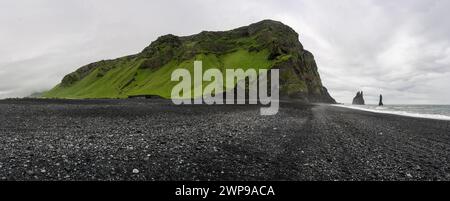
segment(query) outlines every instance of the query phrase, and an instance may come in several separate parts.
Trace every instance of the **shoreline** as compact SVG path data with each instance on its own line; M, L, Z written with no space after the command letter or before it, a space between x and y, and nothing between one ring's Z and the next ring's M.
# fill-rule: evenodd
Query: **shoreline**
M357 106L338 104L330 104L331 106L338 107L346 108L356 110L369 112L381 114L394 115L398 116L407 117L429 119L437 120L450 121L450 116L435 114L414 113L413 113L405 111L387 111L377 110L365 108L357 107Z

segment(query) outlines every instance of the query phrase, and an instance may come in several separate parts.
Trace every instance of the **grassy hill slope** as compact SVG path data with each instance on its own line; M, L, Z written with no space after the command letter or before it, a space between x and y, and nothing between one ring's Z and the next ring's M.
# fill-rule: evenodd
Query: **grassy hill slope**
M228 68L239 68L246 69L250 68L261 69L280 68L280 92L282 97L299 98L313 102L334 102L322 85L312 54L305 50L298 40L298 34L289 27L279 22L266 20L254 24L229 31L217 32L202 32L196 35L181 37L170 35L161 36L147 47L140 53L112 60L99 61L82 67L64 77L62 82L49 91L43 94L43 97L52 98L124 98L135 95L158 95L165 98L170 98L172 87L178 83L170 81L171 74L175 69L182 68L188 69L192 73L195 60L203 61L203 71L212 68L218 68L223 72Z

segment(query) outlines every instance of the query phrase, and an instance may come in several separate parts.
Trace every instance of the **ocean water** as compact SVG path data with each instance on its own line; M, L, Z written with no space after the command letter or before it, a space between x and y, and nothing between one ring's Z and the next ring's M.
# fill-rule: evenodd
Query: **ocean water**
M445 120L450 120L450 105L387 105L383 106L373 105L357 105L346 104L342 105L334 105L336 106L367 111L379 113L392 114L406 116L422 118L436 119Z

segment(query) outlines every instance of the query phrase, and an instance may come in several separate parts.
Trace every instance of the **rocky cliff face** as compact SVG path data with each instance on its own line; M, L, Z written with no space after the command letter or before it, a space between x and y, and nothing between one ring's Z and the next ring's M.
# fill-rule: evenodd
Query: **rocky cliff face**
M357 92L356 96L353 99L353 100L352 104L355 105L365 105L365 103L363 95L363 91L359 91L361 92Z
M330 96L321 81L313 54L304 49L298 38L298 34L291 28L279 22L270 20L265 20L260 22L228 31L212 32L205 31L195 35L182 37L171 35L162 36L153 42L140 53L116 59L97 62L84 66L64 77L61 83L44 95L45 97L60 98L125 98L129 96L144 95L157 95L169 99L171 90L176 83L169 80L172 71L179 68L186 68L192 72L194 59L203 61L203 69L216 68L222 70L230 68L280 69L280 97L300 99L309 102L335 103L334 99Z

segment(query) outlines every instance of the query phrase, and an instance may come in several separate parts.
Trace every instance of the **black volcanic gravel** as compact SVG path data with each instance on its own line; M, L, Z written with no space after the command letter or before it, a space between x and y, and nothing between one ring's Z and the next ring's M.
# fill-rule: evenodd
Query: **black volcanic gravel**
M274 116L260 116L259 106L239 106L235 105L209 106L204 105L176 106L165 100L1 100L0 105L0 180L450 180L450 121L431 120L372 113L324 105L305 105L297 103L283 103L279 113Z

